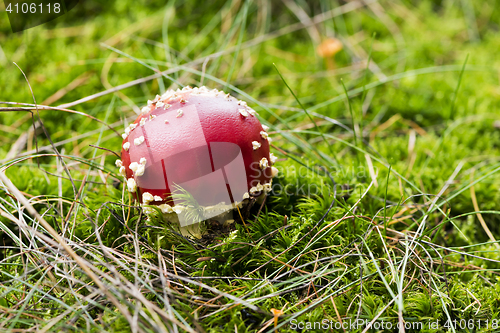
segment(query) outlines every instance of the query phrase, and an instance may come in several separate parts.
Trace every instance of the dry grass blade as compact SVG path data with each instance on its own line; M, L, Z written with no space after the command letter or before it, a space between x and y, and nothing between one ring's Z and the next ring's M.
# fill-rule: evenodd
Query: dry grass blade
M80 257L38 212L33 207L23 194L15 186L5 174L5 172L0 172L0 179L6 187L28 211L33 216L37 219L37 220L62 247L77 264L92 280L99 288L129 321L132 322L132 317L128 309L122 305L118 299L111 293L109 289L93 271L90 264ZM141 294L133 293L139 300L155 314L159 311L161 313L163 312L156 306L152 304L143 296ZM195 332L195 331L179 322L176 318L166 314L161 316L189 332Z
M500 218L497 206L500 165L497 114L498 74L491 31L500 24L500 17L488 1L479 4L464 0L461 8L430 0L410 4L401 0L304 1L224 0L217 5L193 1L153 1L144 6L131 0L98 4L83 3L43 29L37 27L3 40L0 58L18 63L25 73L9 63L2 67L7 85L2 89L0 111L0 331L91 331L149 333L233 331L246 332L292 331L327 320L338 330L363 319L359 332L374 330L381 321L400 327L415 321L490 320L500 316L497 308L500 255L496 223ZM141 105L170 89L202 85L227 92L251 106L272 141L270 160L279 170L264 201L251 196L248 204L233 211L232 223L222 225L210 219L200 228L207 231L200 240L184 236L156 205L141 205L141 193L130 193L119 170L129 161L121 160L122 130L136 119ZM465 52L473 46L475 65L465 68ZM474 26L474 39L467 35L468 26ZM282 73L272 72L276 62Z
M473 205L476 212L477 212L476 215L483 229L487 235L490 240L495 246L498 250L500 250L500 246L495 238L493 234L487 225L482 215L481 215L479 206L477 200L474 187L474 168L471 174L471 181L470 192Z

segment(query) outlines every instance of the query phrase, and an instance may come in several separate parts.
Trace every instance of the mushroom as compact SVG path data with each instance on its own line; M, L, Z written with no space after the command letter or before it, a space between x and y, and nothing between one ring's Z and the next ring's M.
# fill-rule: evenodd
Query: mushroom
M215 89L185 87L176 91L171 90L149 102L147 106L142 108L141 114L125 131L121 154L122 160L115 165L125 169L125 177L128 189L141 204L145 213L149 214L153 211L152 204L157 207L168 221L179 224L181 233L201 237L200 222L210 219L223 223L233 218L232 214L236 209L255 201L252 197L263 198L271 189L272 179L279 172L273 165L277 159L269 150L268 127L262 125L256 116L256 112L244 102Z
M335 63L334 56L344 48L341 41L335 38L327 38L318 46L316 50L318 55L326 60L327 68L330 70L335 68Z
M327 38L318 46L316 50L319 56L323 58L327 58L332 57L343 49L343 45L342 45L341 41L335 38Z

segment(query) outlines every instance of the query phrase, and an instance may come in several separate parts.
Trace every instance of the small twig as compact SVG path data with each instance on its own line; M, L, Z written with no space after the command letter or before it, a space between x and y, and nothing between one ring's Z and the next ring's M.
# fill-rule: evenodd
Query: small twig
M500 250L500 246L492 233L486 223L480 212L480 208L479 208L475 192L474 185L474 174L475 170L473 167L471 175L470 188L471 199L473 204L473 206L476 212L476 215L483 229L487 235L490 240L498 250Z
M89 144L89 146L102 150L107 151L113 154L119 158L121 158L121 156L117 153L114 151L113 150L98 146L97 145Z

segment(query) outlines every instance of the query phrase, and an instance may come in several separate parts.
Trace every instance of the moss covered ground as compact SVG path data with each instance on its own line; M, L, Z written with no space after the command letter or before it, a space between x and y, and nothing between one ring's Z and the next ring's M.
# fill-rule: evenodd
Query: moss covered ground
M0 332L40 331L47 332L367 332L389 331L424 332L468 332L500 330L500 208L500 8L497 1L449 0L331 0L305 1L301 0L151 1L83 1L61 18L19 33L12 33L4 6L0 4L0 171L5 174L0 183ZM244 214L229 232L214 230L213 238L202 241L181 237L159 216L144 217L124 188L114 163L122 141L119 134L136 116L136 111L157 94L188 85L221 89L247 102L269 128L280 174L264 204ZM343 47L336 55L324 58L318 54L318 44L335 38Z

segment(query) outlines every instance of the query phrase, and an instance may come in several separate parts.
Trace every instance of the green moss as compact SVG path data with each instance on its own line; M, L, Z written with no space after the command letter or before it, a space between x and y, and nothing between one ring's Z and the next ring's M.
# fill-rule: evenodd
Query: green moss
M285 310L278 322L280 332L295 332L291 323L353 320L399 322L399 313L407 323L424 323L421 332L443 332L448 319L483 321L499 320L498 248L489 238L475 212L474 196L483 219L495 238L500 237L498 204L500 197L498 109L500 105L498 82L500 12L494 1L383 1L334 17L314 26L322 37L339 37L345 48L331 61L317 57L310 29L298 29L274 38L270 33L299 22L292 12L276 2L250 2L243 43L235 61L236 50L244 2L150 1L146 4L127 0L82 2L69 13L42 26L12 35L5 11L0 13L0 100L33 103L30 90L14 61L26 74L39 104L84 74L86 79L52 103L54 107L154 73L133 58L160 70L172 69L221 50L228 53L190 68L205 72L204 85L229 91L228 87L212 81L211 76L224 80L231 74L231 83L265 105L248 102L271 127L280 174L260 214L256 205L242 223L202 244L181 236L156 213L146 219L124 189L114 164L117 156L89 144L119 152L122 139L89 115L114 126L119 133L135 116L132 105L140 106L172 84L168 77L150 81L71 107L85 115L58 111L39 111L44 126L65 161L72 183L51 149L27 153L24 158L1 162L12 182L31 200L35 208L81 257L89 261L108 293L96 289L97 283L50 240L48 231L2 188L0 194L1 272L0 307L6 314L0 321L5 329L41 328L54 320L51 330L129 332L134 326L145 332L158 331L158 324L173 332L168 316L181 325L210 332L256 332L272 320L271 308ZM31 118L25 111L0 112L0 160L4 159L17 139L31 127ZM311 16L352 3L296 1ZM329 142L325 143L273 67L273 63L304 106L322 116L313 118ZM170 75L185 85L200 85L200 75L179 67ZM37 134L39 148L51 144L44 134ZM368 54L379 70L365 71ZM131 57L116 54L99 43L115 47ZM348 87L352 116L341 83ZM346 127L339 126L323 117L333 118Z

